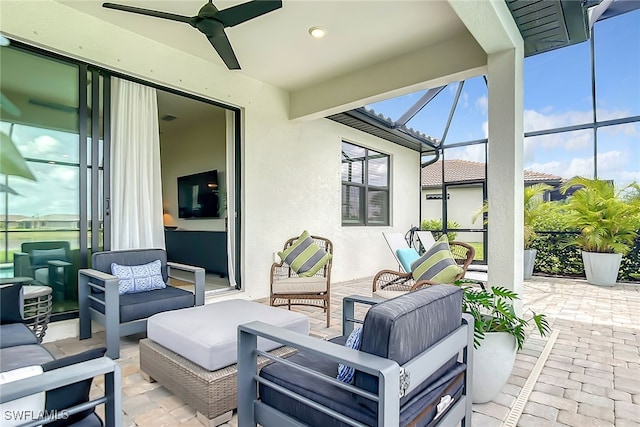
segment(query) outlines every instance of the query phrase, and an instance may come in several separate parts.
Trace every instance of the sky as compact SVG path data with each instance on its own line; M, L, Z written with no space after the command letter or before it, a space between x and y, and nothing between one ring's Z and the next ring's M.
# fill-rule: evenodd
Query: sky
M589 42L579 44L526 58L524 69L524 132L587 123L593 121L590 75ZM597 108L598 121L640 115L640 9L596 24L594 29ZM9 195L10 215L78 214L78 167L30 162L30 167L38 179L38 183L11 177L9 185L21 195ZM592 177L594 168L593 131L577 131L567 133L525 138L524 168L568 178L578 175ZM635 123L601 128L598 132L598 177L613 180L619 184L640 180L640 121ZM487 137L487 89L482 75L465 81L445 144L482 139ZM11 135L23 157L73 163L78 163L78 135L22 126L15 126ZM457 83L448 86L408 123L409 127L441 140L446 122L458 87ZM396 120L426 92L422 91L368 106ZM484 147L479 145L449 150L445 157L484 162ZM0 130L9 134L9 123L0 123ZM4 215L4 197L0 202L0 215Z
M579 44L526 58L524 69L524 133L593 122L591 86L590 42ZM640 115L640 9L614 18L597 22L594 29L597 121L609 120ZM525 138L524 155L524 168L568 178L578 175L594 177L594 141L593 130L586 130ZM612 179L619 184L640 181L640 122L611 126L598 129L598 143L597 158L599 178ZM483 78L479 76L465 81L451 126L444 143L449 144L487 138L487 89ZM458 87L457 83L448 86L406 125L440 140ZM367 106L395 120L423 95L425 90L405 96ZM444 157L484 162L484 149L480 147L467 147L449 151Z

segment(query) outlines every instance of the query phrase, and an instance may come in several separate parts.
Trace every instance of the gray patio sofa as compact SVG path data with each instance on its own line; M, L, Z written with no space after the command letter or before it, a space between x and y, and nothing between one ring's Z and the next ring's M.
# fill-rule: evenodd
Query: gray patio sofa
M55 421L55 416L59 417L58 423L73 427L120 426L122 417L121 400L121 384L120 369L114 361L106 357L99 357L106 349L98 349L56 360L46 348L39 344L36 336L25 324L17 322L0 325L0 370L5 376L19 369L42 365L43 373L6 383L0 386L0 403L3 409L1 419L9 425L31 426L46 425ZM104 396L92 399L88 399L92 378L104 376ZM105 423L96 415L94 408L101 404L105 405ZM44 394L44 399L32 399L39 394ZM24 398L18 405L18 410L14 401ZM44 403L44 407L38 406L37 402ZM7 404L13 409L8 411Z
M257 426L340 426L355 425L391 427L413 425L418 426L471 425L471 374L473 346L473 319L461 311L462 291L456 285L437 285L392 299L381 301L366 297L348 297L343 300L343 336L328 342L301 335L259 322L254 322L238 326L238 423L239 427ZM255 348L259 336L299 349L299 353L284 360L277 360L256 375L256 356L269 356ZM343 346L355 323L354 306L357 302L372 305L363 322L360 352ZM339 363L355 368L353 385L335 379Z

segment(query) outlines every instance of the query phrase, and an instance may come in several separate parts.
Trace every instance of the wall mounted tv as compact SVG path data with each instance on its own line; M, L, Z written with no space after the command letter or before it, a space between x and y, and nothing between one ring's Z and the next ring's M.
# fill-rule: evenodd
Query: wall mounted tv
M179 218L218 218L218 179L217 170L213 170L186 176L178 177L177 181L178 187L178 196Z

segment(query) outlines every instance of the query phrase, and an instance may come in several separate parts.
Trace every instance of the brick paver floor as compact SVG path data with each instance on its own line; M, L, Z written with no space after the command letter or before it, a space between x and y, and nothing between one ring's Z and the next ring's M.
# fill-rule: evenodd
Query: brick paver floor
M584 280L535 277L524 284L524 307L546 314L553 329L560 333L533 388L516 426L574 426L578 427L601 426L640 426L640 285L617 285L613 287L599 287L587 284ZM191 408L159 384L144 382L139 371L138 340L140 336L121 338L121 357L118 361L122 371L123 426L202 426ZM542 338L532 334L517 357L516 364L508 383L492 402L474 405L473 427L502 426L547 343L548 337ZM327 337L337 335L341 326L341 301L344 296L355 294L371 295L371 278L332 285L332 327L327 330L322 310L304 307L295 309L310 316L312 330L319 335ZM77 353L91 347L104 345L104 333L97 333L90 340L65 339L45 345L57 357ZM229 425L235 427L237 423L235 413ZM94 391L102 387L100 381L95 381Z

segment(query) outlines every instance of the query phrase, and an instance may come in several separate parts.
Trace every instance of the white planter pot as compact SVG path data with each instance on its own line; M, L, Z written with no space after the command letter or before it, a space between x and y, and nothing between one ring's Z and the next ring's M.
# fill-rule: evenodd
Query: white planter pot
M591 284L605 286L612 286L616 284L617 278L622 257L622 254L602 253L588 252L582 251L582 256L587 282Z
M530 279L533 274L534 264L537 252L537 249L525 249L523 259L523 279Z
M472 389L472 403L484 403L493 400L499 393L502 388L507 382L513 368L515 361L517 346L515 338L511 335L505 332L491 332L485 334L485 338L483 339L479 348L474 349L473 358Z

